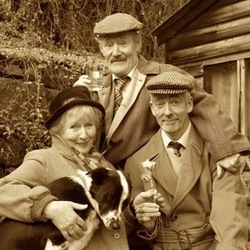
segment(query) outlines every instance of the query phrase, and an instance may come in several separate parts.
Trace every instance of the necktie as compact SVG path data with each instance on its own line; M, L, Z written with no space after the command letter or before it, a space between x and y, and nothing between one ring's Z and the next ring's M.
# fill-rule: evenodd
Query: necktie
M127 76L125 77L120 79L116 79L114 80L115 86L115 90L114 107L114 115L118 109L119 108L121 103L123 99L122 90L126 83L127 82L128 82L130 78Z
M171 141L169 144L169 147L172 147L174 150L174 154L179 157L181 156L180 149L182 145L178 142Z

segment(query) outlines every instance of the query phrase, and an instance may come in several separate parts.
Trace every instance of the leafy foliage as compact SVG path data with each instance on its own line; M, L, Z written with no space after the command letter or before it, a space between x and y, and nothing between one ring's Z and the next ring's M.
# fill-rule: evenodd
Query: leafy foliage
M5 165L19 165L23 156L29 151L40 148L44 148L50 146L50 136L47 130L45 130L43 125L45 117L47 116L47 108L41 93L42 84L35 84L28 82L23 84L19 84L14 90L16 94L9 101L8 105L0 111L0 117L1 153L0 162Z
M38 148L44 148L50 144L50 139L47 131L44 131L43 123L44 119L47 115L47 110L42 104L43 99L39 92L40 92L40 85L36 85L36 95L30 95L29 88L24 88L16 87L16 95L10 102L7 108L0 111L0 131L2 131L2 135L9 137L14 136L22 139L22 143L27 147L27 151ZM25 92L26 98L23 98ZM14 110L18 108L18 111ZM23 100L22 102L19 100Z
M0 74L10 76L4 71L10 65L17 65L23 73L23 82L32 83L37 89L36 94L28 92L28 88L17 87L13 98L9 103L7 108L0 110L0 136L9 139L15 137L21 141L27 151L50 146L50 140L48 132L44 128L43 123L48 110L44 103L44 98L41 94L42 83L48 88L60 90L71 86L85 70L86 65L96 64L104 66L93 33L93 28L96 22L113 13L122 12L131 14L144 24L143 35L143 47L142 54L147 58L163 61L163 55L162 48L157 48L155 38L149 33L176 10L184 4L187 0L69 0L0 0ZM14 154L11 149L0 148L1 153L7 157ZM15 108L18 104L18 114ZM26 99L22 98L25 92Z
M150 34L151 31L177 9L187 1L173 0L132 0L128 2L127 0L70 0L18 0L3 0L6 2L0 4L0 15L5 27L8 23L7 35L17 39L22 40L28 45L34 47L40 47L53 48L51 47L64 48L70 50L86 51L95 53L99 50L94 39L93 28L95 24L106 16L113 13L120 12L130 13L143 23L145 24L143 35L144 43L143 54L147 57L151 57L155 56L156 50L154 38Z

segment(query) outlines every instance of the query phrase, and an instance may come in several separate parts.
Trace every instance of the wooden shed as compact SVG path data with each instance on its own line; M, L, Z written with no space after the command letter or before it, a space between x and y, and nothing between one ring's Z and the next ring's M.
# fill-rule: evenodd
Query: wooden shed
M171 64L175 65L185 70L194 76L202 87L208 92L213 94L222 107L223 111L229 114L238 130L250 139L250 0L190 0L181 8L153 31L152 34L156 37L158 45L165 45L165 62ZM250 170L245 167L244 176L250 189ZM250 194L249 196L249 222L250 220ZM250 235L250 222L249 224L249 237Z
M238 130L250 139L250 0L190 0L181 8L164 22L151 32L156 37L158 45L165 45L165 62L171 64L175 65L185 70L194 76L207 92L212 93L219 102L223 110L230 115Z

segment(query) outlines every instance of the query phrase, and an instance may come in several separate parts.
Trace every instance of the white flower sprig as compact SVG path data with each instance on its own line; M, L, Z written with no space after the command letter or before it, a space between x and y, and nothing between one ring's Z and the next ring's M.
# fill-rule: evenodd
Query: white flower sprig
M146 160L145 161L141 163L144 168L149 170L152 171L156 163L157 162L151 161L149 161L148 159Z
M142 165L144 169L144 173L141 176L142 180L146 182L150 182L150 187L153 191L154 187L153 189L152 172L152 171L156 163L157 162L151 161L147 159L143 162L140 164Z

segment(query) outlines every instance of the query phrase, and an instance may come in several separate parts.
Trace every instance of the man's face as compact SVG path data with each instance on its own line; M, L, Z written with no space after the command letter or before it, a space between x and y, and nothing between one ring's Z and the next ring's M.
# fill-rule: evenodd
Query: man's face
M138 58L138 54L140 47L140 41L137 34L130 32L125 32L127 33L116 34L105 37L99 39L99 43L101 52L105 59L107 65L110 71L119 77L127 75L135 66L137 62Z
M189 118L188 114L192 111L193 105L191 94L187 92L186 93L176 94L154 94L150 95L151 100L150 103L151 110L161 128L166 132L171 139L176 140L180 138L187 128L189 123Z

